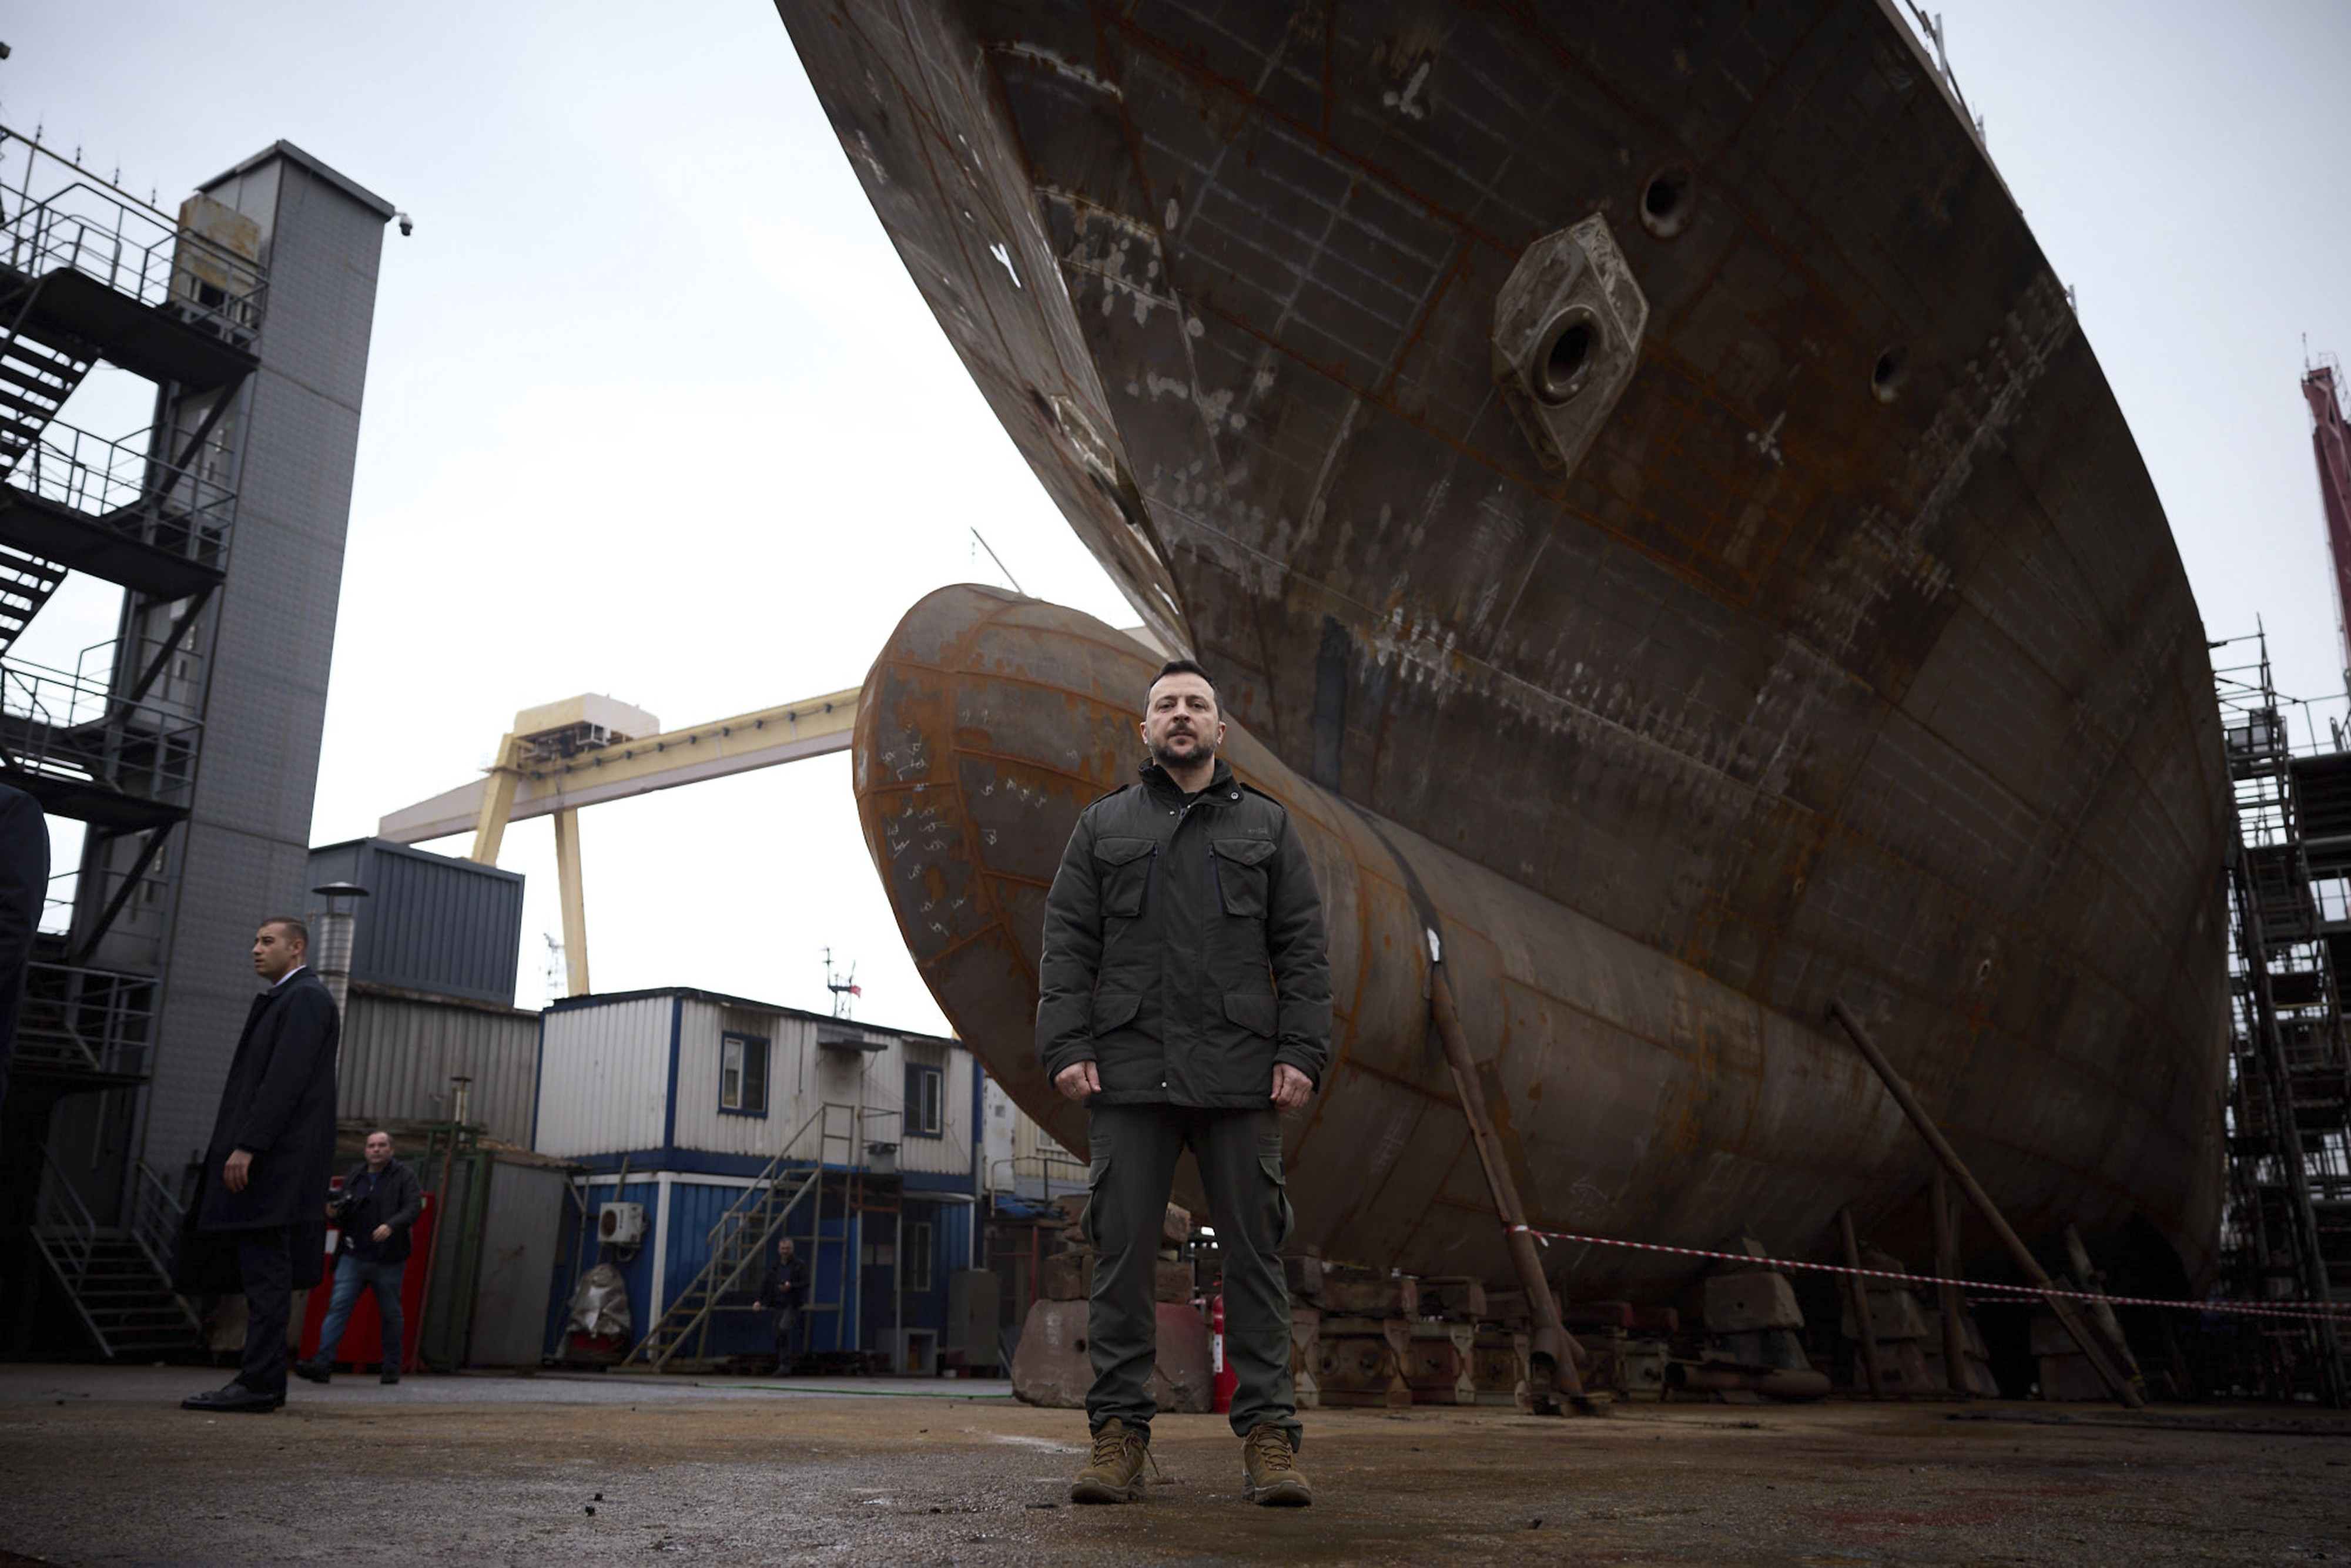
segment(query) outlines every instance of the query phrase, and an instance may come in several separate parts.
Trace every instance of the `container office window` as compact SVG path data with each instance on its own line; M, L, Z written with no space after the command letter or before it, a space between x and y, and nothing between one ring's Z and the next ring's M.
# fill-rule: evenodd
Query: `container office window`
M905 1264L903 1289L910 1292L927 1292L933 1288L932 1267L934 1225L930 1220L908 1220L905 1225ZM933 1076L937 1076L937 1070L932 1068Z
M939 1067L908 1063L905 1068L904 1130L908 1136L942 1137L943 1070Z
M719 1110L726 1113L760 1116L768 1114L768 1096L769 1042L767 1039L729 1032L722 1036Z

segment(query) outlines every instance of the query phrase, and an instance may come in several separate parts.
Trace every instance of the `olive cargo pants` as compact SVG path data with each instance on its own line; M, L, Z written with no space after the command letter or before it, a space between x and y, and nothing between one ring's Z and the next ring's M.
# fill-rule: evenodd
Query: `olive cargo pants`
M1280 1115L1275 1110L1218 1111L1155 1104L1099 1106L1090 1111L1090 1197L1083 1228L1096 1253L1089 1314L1088 1349L1094 1378L1086 1404L1092 1428L1112 1417L1146 1429L1157 1409L1147 1389L1155 1354L1155 1261L1177 1156L1188 1145L1201 1175L1221 1260L1225 1304L1225 1356L1238 1378L1229 1420L1239 1436L1268 1421L1281 1426L1299 1442L1290 1365L1291 1338L1289 1296L1280 1249L1294 1222L1282 1171Z

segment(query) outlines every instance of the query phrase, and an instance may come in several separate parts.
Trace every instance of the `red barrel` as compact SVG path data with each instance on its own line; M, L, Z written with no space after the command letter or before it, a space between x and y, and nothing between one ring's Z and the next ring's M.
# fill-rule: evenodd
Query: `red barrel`
M1230 1412L1237 1387L1238 1375L1228 1364L1225 1353L1225 1313L1224 1298L1220 1292L1211 1298L1209 1316L1212 1375L1212 1408L1216 1413Z

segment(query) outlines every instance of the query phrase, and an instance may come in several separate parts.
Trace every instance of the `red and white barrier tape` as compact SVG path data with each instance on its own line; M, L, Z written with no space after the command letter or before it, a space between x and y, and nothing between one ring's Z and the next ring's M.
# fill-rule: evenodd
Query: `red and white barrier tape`
M2044 1291L2033 1286L1861 1269L1843 1265L1802 1261L1541 1229L1520 1224L1508 1228L1513 1233L1526 1233L1547 1246L1552 1240L1802 1270L1891 1281L1916 1287L1951 1285L1964 1289L1999 1292L2013 1298L2038 1298L2051 1295L2088 1303L2151 1307L2231 1315L2351 1322L2351 1303L2271 1307L2228 1301L2189 1301L2111 1295L2061 1289Z

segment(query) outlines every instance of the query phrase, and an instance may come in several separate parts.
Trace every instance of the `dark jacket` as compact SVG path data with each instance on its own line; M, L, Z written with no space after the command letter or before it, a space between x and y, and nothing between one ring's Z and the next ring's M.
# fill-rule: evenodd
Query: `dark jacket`
M354 1189L368 1169L363 1160L348 1173L336 1204L335 1223L340 1231L339 1255L352 1254L378 1226L390 1225L392 1233L384 1241L373 1244L372 1261L385 1263L405 1261L412 1252L411 1229L422 1214L423 1197L420 1180L413 1169L395 1156L378 1173L372 1191L362 1201Z
M0 784L0 1095L5 1093L21 1004L25 976L47 893L49 863L48 834L44 812L30 795Z
M786 1263L772 1248L768 1250L766 1271L757 1300L758 1306L769 1309L796 1308L804 1304L808 1276L806 1260L796 1251L791 1259Z
M1155 763L1144 763L1141 781L1095 801L1081 816L1047 899L1037 1028L1038 1046L1048 1077L1088 1059L1098 1064L1102 1103L1163 1103L1219 1109L1265 1109L1276 1063L1288 1063L1319 1084L1325 1068L1332 1009L1321 896L1285 808L1217 765L1209 786L1188 805L1173 779Z
M313 1243L296 1247L296 1289L315 1283L323 1268L324 1211L334 1154L335 1071L340 1024L330 995L314 971L305 968L255 998L228 1072L192 1213L200 1237L287 1226ZM242 1193L230 1193L221 1176L225 1161L237 1148L254 1155L247 1186Z

